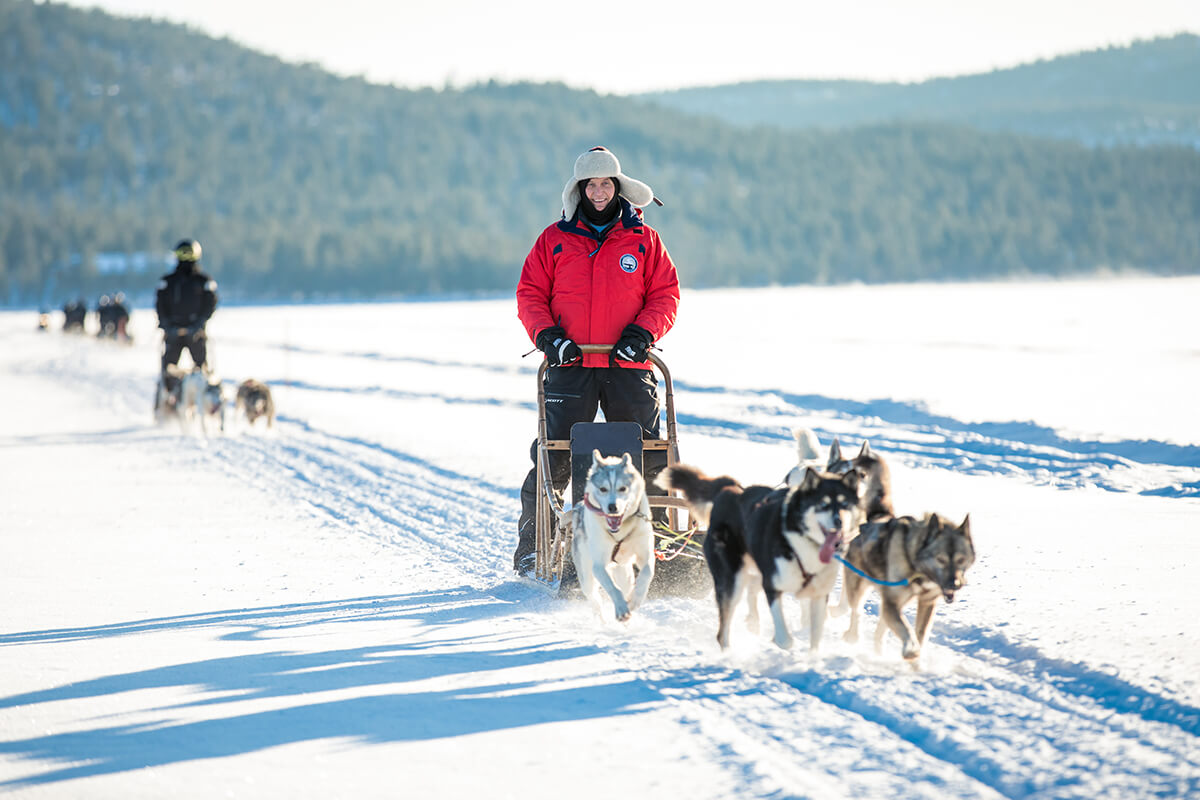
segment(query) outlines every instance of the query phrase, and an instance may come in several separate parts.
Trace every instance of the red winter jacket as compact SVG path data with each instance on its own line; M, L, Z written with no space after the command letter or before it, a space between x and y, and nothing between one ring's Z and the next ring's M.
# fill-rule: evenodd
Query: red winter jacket
M545 228L526 259L516 292L519 317L532 341L542 329L561 324L569 338L580 344L615 344L625 326L633 322L650 332L657 342L675 322L680 294L676 268L656 232L642 221L641 212L620 197L623 213L602 241L576 217ZM608 354L585 354L582 364L586 367L609 367ZM651 369L650 363L616 362L623 367Z

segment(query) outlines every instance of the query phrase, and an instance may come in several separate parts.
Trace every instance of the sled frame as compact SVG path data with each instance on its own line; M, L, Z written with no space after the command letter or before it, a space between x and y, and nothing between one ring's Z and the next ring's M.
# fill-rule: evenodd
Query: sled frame
M553 486L550 465L550 451L565 451L571 457L571 439L549 439L547 432L544 378L548 366L544 359L537 372L538 398L538 433L536 465L538 492L535 517L536 543L535 549L536 561L532 580L556 592L562 579L565 559L571 544L555 523L564 506ZM667 366L655 353L650 352L647 359L660 374L663 382L667 434L665 439L641 439L641 452L666 450L668 468L679 463L677 431L672 378ZM685 500L676 494L646 496L651 508L667 508L669 526L676 535L688 532L679 530L679 511L688 509ZM609 354L613 345L580 345L583 354ZM574 477L576 466L573 462L570 470L573 494L581 491ZM598 426L636 424L636 423L589 423ZM642 460L635 454L635 464Z

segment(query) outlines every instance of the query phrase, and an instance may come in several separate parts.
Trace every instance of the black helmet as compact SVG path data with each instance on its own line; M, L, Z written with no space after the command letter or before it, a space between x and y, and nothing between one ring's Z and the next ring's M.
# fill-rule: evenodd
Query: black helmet
M202 249L200 243L193 239L184 239L177 244L174 250L175 255L180 262L197 262L201 260Z

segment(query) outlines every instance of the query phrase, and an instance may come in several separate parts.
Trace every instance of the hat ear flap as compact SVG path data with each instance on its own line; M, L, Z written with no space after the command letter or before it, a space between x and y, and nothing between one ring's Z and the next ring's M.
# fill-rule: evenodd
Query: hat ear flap
M574 216L579 204L580 198L578 187L578 182L573 178L565 185L562 195L562 204L563 218L569 220Z

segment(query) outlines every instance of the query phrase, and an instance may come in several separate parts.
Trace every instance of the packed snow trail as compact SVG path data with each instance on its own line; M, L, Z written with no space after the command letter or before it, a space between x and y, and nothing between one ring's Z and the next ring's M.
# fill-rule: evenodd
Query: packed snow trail
M407 625L417 641L368 644L319 652L209 660L0 697L0 711L107 696L135 687L186 687L200 680L217 693L211 704L288 697L294 705L201 722L107 727L0 741L0 755L69 765L1 784L13 788L55 784L194 759L223 759L240 752L335 736L393 741L464 736L481 730L649 714L670 719L678 742L642 742L648 763L669 775L687 763L654 763L658 749L679 749L717 768L726 780L710 796L979 798L1186 797L1200 791L1200 709L1176 690L1126 680L1106 665L1064 660L1005 630L1005 613L973 602L941 609L918 671L899 660L894 646L881 656L840 643L838 621L829 624L821 655L778 651L765 637L738 630L730 653L717 651L711 598L651 601L627 627L601 623L584 604L551 600L512 579L509 568L518 503L515 483L495 480L471 458L497 459L488 440L440 438L442 449L409 448L393 428L411 419L454 419L464 406L490 419L489 428L528 422L527 375L461 359L423 364L424 384L446 387L500 381L492 398L444 388L436 393L387 383L362 393L348 380L286 382L295 411L283 408L274 435L239 432L203 440L148 423L152 372L98 343L35 340L29 356L10 370L110 405L114 425L92 436L166 454L176 475L222 473L280 505L303 510L333 535L365 539L397 554L441 584L438 589L122 622L107 625L105 637L234 626L243 638L262 640L350 619ZM680 417L690 441L731 439L778 454L793 419L815 419L822 438L870 439L876 449L936 479L939 469L1067 486L1075 482L1128 493L1170 476L1194 481L1187 448L1159 447L1168 458L1135 464L1136 481L1120 476L1129 460L1059 441L1048 443L1035 426L1015 425L1010 440L946 418L855 417L847 403L823 409L818 398L769 394L760 408L742 392L711 388L687 396L698 412ZM323 692L427 677L428 658L414 671L410 657L447 648L443 676L464 669L477 677L473 685L324 703ZM50 644L97 636L94 627L14 631L0 636L0 646ZM983 582L992 554L984 549L973 580ZM427 719L416 733L386 720ZM365 402L385 413L361 424ZM548 662L565 672L557 681L542 673ZM321 353L321 359L361 359L360 354ZM1185 490L1162 502L1191 503ZM510 698L527 693L530 701L515 707Z

